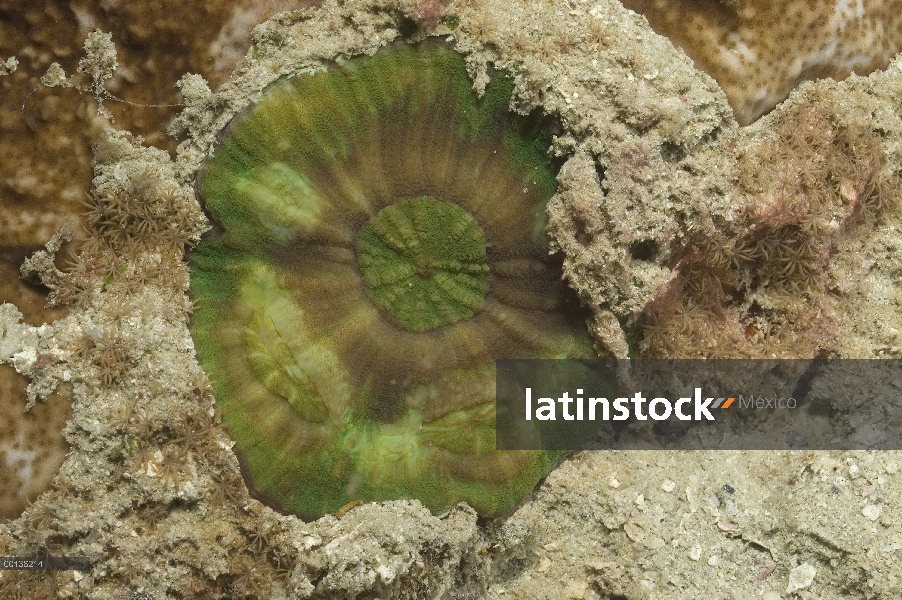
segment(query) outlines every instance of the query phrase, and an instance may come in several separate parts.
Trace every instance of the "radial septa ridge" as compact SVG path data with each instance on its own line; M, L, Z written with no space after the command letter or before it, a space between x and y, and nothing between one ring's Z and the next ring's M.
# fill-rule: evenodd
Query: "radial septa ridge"
M480 307L489 283L488 267L485 263L485 242L482 234L472 217L458 206L426 197L421 197L397 203L383 209L360 235L358 245L359 264L365 280L367 293L374 303L401 327L409 331L426 331L470 318Z
M337 417L350 406L351 397L347 382L348 378L334 352L306 331L306 318L292 298L277 282L264 266L247 279L241 289L239 302L254 309L245 325L245 345L248 362L258 379L275 395L283 399L306 421L321 422L330 417Z
M306 234L313 231L318 223L325 205L324 201L317 193L307 178L284 163L277 162L251 169L245 177L234 183L235 190L256 208L259 227L270 232L272 240L276 243L284 243L297 236Z

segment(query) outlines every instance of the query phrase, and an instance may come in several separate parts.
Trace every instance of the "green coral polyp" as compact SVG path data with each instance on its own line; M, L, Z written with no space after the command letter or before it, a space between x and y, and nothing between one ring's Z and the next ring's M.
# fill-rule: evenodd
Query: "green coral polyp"
M471 215L456 205L424 196L387 206L365 227L358 240L357 251L358 261L370 299L398 325L409 331L426 331L468 319L480 308L489 286L489 269L487 264L484 235Z
M263 92L255 104L235 119L204 170L198 187L207 207L225 232L200 244L192 258L192 287L200 305L193 328L197 351L209 374L252 487L274 504L310 518L334 511L350 501L416 498L437 513L465 500L487 517L509 511L553 465L558 453L495 451L494 359L593 356L582 313L563 283L559 265L548 257L544 209L556 186L546 150L551 136L544 123L509 112L512 81L494 75L481 100L473 93L462 57L443 45L427 44L416 47L395 45L370 57L350 59L317 74L284 78Z

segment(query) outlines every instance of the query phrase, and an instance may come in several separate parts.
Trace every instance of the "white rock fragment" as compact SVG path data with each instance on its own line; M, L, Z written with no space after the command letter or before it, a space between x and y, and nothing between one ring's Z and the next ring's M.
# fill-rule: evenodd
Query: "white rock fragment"
M315 535L307 535L302 539L303 545L297 549L302 552L305 552L322 545L323 541L319 536Z
M808 587L812 584L816 574L816 568L808 563L803 563L790 571L788 584L786 590L786 594L791 594Z
M18 61L15 56L11 56L5 61L0 61L0 76L9 75L13 73L17 70L18 65Z
M876 520L881 516L882 510L880 506L873 504L869 504L864 507L861 512L867 518L872 521Z
M879 444L887 439L887 435L883 431L873 424L867 424L857 428L850 441L859 446L864 448L873 449Z
M212 94L208 82L200 75L188 73L182 76L176 85L180 90L184 102L188 105L199 105L208 100Z
M54 62L49 67L46 73L41 78L41 83L47 87L72 87L72 84L66 75L64 70L59 63Z
M551 567L552 563L550 559L546 556L541 556L537 570L540 572L545 572Z
M586 597L586 591L588 587L588 583L584 581L570 580L565 591L565 597L572 600L580 600Z
M99 30L95 30L88 35L84 43L85 58L81 59L78 66L78 72L88 74L92 79L96 91L102 90L103 83L112 77L118 65L116 48L112 40L112 34L103 32Z
M395 570L386 565L381 564L376 567L376 571L383 581L387 583L394 581L397 575Z
M11 361L19 372L27 372L31 370L37 358L37 351L33 348L27 348L14 354Z

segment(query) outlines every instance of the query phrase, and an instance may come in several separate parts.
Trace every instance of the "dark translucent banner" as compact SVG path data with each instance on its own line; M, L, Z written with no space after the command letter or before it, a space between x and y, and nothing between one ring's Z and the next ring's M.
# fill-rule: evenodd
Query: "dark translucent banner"
M43 556L41 557L0 557L0 570L74 570L85 571L90 569L90 560L86 557L55 557Z
M524 449L566 450L587 449L736 449L740 450L809 449L902 449L902 360L833 360L496 360L497 448L505 450Z

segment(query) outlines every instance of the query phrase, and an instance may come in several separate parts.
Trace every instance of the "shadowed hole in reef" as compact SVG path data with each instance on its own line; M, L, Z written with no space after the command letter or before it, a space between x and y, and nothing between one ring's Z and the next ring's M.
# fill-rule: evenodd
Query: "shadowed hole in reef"
M394 45L371 57L346 60L324 72L280 80L265 90L254 106L235 118L198 179L200 198L224 233L204 239L192 256L192 289L200 304L192 330L199 356L212 379L251 488L271 505L312 518L354 502L416 497L437 514L464 500L485 517L511 511L561 455L548 452L500 452L495 450L494 359L500 358L594 357L585 322L587 314L561 279L560 258L549 258L545 208L556 187L556 169L547 155L553 123L536 115L525 118L509 111L512 81L495 72L482 99L476 99L461 56L441 43Z
M629 248L630 256L633 260L650 261L653 261L658 254L659 248L657 241L652 239L648 239L632 243Z
M606 178L606 170L599 157L596 156L593 162L593 166L597 176L599 185L603 184Z

